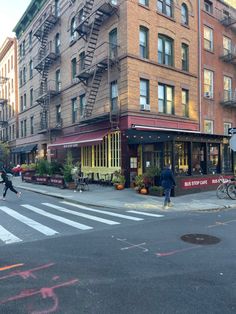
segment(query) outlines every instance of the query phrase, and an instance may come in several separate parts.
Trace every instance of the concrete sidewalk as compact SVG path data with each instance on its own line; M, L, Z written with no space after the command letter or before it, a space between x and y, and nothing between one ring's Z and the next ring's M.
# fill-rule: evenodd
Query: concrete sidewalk
M83 191L83 192L43 185L39 185L23 182L21 181L21 177L13 177L13 185L17 188L23 189L63 199L70 202L74 202L86 205L106 207L109 208L123 208L132 210L174 212L183 211L206 210L213 210L229 208L236 208L236 200L232 200L228 198L222 199L218 199L215 191L211 191L181 196L173 197L172 200L174 206L166 210L162 209L164 197L158 197L138 194L135 190L129 188L119 191L115 190L113 186L104 186L93 184L89 184L89 191Z

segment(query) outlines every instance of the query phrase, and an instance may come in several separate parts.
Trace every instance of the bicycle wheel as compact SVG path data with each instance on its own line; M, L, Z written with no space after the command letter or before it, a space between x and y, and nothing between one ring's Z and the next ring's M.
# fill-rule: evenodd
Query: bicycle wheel
M234 183L230 183L227 188L227 192L230 198L234 200L236 200L236 185Z
M223 199L223 198L227 197L227 191L226 187L224 183L222 183L217 187L216 194L219 199Z

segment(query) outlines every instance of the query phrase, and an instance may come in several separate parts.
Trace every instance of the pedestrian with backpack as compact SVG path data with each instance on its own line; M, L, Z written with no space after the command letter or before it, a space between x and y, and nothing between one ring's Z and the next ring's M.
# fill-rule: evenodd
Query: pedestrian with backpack
M2 200L5 200L5 197L8 189L9 189L16 194L17 194L18 198L21 196L21 192L18 192L13 186L12 182L9 178L9 177L6 172L5 170L0 170L0 174L2 179L2 181L0 181L0 183L6 184L5 185L3 192L3 196Z

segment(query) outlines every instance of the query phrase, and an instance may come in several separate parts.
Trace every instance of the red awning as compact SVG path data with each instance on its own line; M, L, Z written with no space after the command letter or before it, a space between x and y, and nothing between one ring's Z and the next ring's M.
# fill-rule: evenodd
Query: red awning
M84 146L92 145L100 143L103 139L103 138L108 132L108 130L98 130L100 131L95 131L93 132L80 134L62 137L58 139L53 143L48 145L49 150L50 149L62 147L67 148L73 147Z

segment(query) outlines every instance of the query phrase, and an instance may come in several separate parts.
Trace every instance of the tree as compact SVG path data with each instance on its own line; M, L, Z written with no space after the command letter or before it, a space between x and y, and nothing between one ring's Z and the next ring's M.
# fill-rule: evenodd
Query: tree
M10 150L9 149L7 145L8 144L2 143L0 143L0 167L2 168L3 166L8 167L9 161Z

